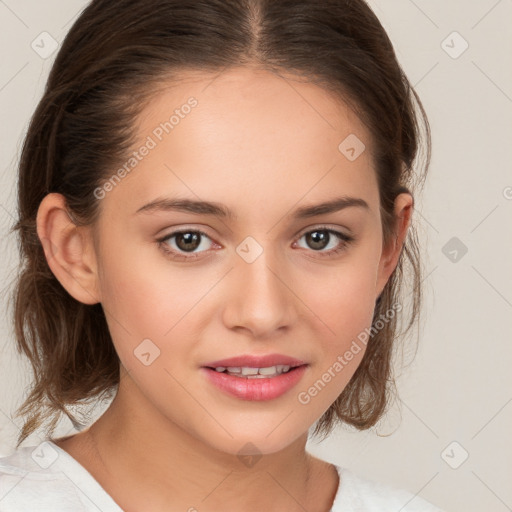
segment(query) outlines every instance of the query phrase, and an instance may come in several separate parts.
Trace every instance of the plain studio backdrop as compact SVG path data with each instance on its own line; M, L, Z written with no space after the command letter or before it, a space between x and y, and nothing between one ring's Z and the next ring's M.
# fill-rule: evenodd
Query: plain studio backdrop
M512 0L370 0L370 4L387 31L395 47L399 61L421 98L431 122L433 149L432 161L423 196L417 198L415 217L424 259L425 300L419 334L419 348L413 363L397 369L400 404L393 407L377 429L362 432L340 427L322 444L309 440L308 449L314 454L370 478L410 490L450 512L497 512L512 510L512 445L510 438L512 419L512 314L512 30ZM20 421L10 419L30 382L29 366L15 351L12 329L6 308L10 279L19 259L14 236L7 236L15 212L16 168L22 140L32 113L40 97L57 48L86 2L82 0L1 0L0 5L0 124L1 180L0 196L2 300L0 379L0 456L13 452ZM75 432L67 418L59 424L57 435ZM415 329L403 343L412 347L418 334ZM37 444L43 439L33 434L22 446ZM108 404L98 405L91 419L95 419Z

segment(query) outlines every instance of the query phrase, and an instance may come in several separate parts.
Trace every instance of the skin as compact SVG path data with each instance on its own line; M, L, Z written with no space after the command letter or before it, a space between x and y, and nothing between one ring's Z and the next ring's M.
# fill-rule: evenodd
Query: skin
M77 227L71 222L62 195L51 193L42 200L37 217L38 235L44 243L47 259L55 276L75 299L87 304L102 303L114 344L122 364L119 391L107 411L87 430L56 442L78 460L124 510L184 511L276 510L322 512L330 510L339 482L334 466L312 456L305 449L308 431L344 389L362 359L364 348L306 405L298 402L298 393L309 389L371 323L375 302L397 264L411 218L413 197L402 193L395 202L396 237L387 247L383 246L378 191L369 132L347 105L321 88L298 78L251 68L235 68L217 75L188 71L183 80L158 92L137 121L138 148L161 122L193 96L199 104L116 186L101 199L101 213L97 226ZM210 361L242 354L265 354L278 352L307 361L308 367L297 387L270 401L245 401L224 394L206 380L199 367ZM175 211L134 214L138 208L157 198L173 196L223 203L238 216L235 220ZM172 260L155 240L182 228L206 231L193 260ZM370 209L354 207L301 220L291 218L296 207L320 203L341 195L365 199ZM332 234L325 248L313 245L305 234L324 226L356 237L348 246ZM367 148L354 162L346 158L337 147L349 134L355 134ZM248 235L255 239L264 252L250 264L235 251ZM149 338L161 352L147 367L133 353L143 339ZM253 466L244 463L238 452L250 441L262 456ZM176 238L167 238L167 247L179 252ZM324 253L341 246L341 252L329 258Z

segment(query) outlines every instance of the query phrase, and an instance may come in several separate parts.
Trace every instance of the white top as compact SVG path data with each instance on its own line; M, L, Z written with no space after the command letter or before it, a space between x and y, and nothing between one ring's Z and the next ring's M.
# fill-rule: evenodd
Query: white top
M124 512L86 469L68 453L50 440L46 440L36 446L23 447L8 456L0 458L0 512ZM330 512L407 512L444 512L432 504L409 492L358 477L349 470L335 465L341 480Z

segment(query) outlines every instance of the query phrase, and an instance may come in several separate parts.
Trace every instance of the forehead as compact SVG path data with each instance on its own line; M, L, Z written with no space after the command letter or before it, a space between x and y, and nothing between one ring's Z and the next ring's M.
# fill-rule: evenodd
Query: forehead
M340 194L355 195L365 189L367 202L371 203L376 196L371 143L369 132L359 119L342 100L303 77L287 74L279 75L265 70L250 68L235 68L217 74L191 70L181 73L178 81L161 82L136 122L137 143L134 148L151 147L109 196L120 195L135 207L166 193L176 193L232 204L233 195L244 198L241 207L263 206L273 201L297 202L307 194L313 198L337 188ZM347 159L346 146L353 146L360 155L356 160Z
M227 133L228 123L232 124L231 136L254 138L253 128L259 133L258 140L264 140L266 134L274 142L277 136L294 136L301 142L300 136L307 137L318 135L328 144L333 137L335 143L341 134L357 133L365 142L368 150L371 143L368 131L361 121L341 97L312 82L310 78L281 71L279 73L252 67L235 67L219 73L190 70L179 71L172 80L160 82L154 89L151 100L137 121L139 135L143 136L155 129L156 120L170 120L174 111L180 111L192 98L198 103L191 113L196 120L194 130L199 136L214 135L208 129L214 126L216 132ZM286 134L276 133L276 128L285 125L290 129ZM238 131L239 126L246 129L242 132ZM204 132L200 133L198 128L204 128ZM179 123L185 117L180 115Z

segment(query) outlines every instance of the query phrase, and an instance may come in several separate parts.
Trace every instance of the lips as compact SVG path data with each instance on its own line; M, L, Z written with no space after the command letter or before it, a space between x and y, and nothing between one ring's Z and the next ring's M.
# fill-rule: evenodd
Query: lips
M281 354L251 355L247 354L209 362L204 365L200 370L209 382L226 394L239 399L250 401L263 401L275 399L288 392L299 383L310 364L300 359ZM257 379L255 375L233 375L230 371L249 369L277 367L281 365L289 367L289 371L271 376L259 375ZM223 369L224 372L216 371L216 368Z
M253 355L242 355L220 360L209 362L201 366L214 369L218 367L240 367L261 368L265 368L279 365L290 366L291 368L301 366L307 364L305 361L281 354L268 354L263 356Z

